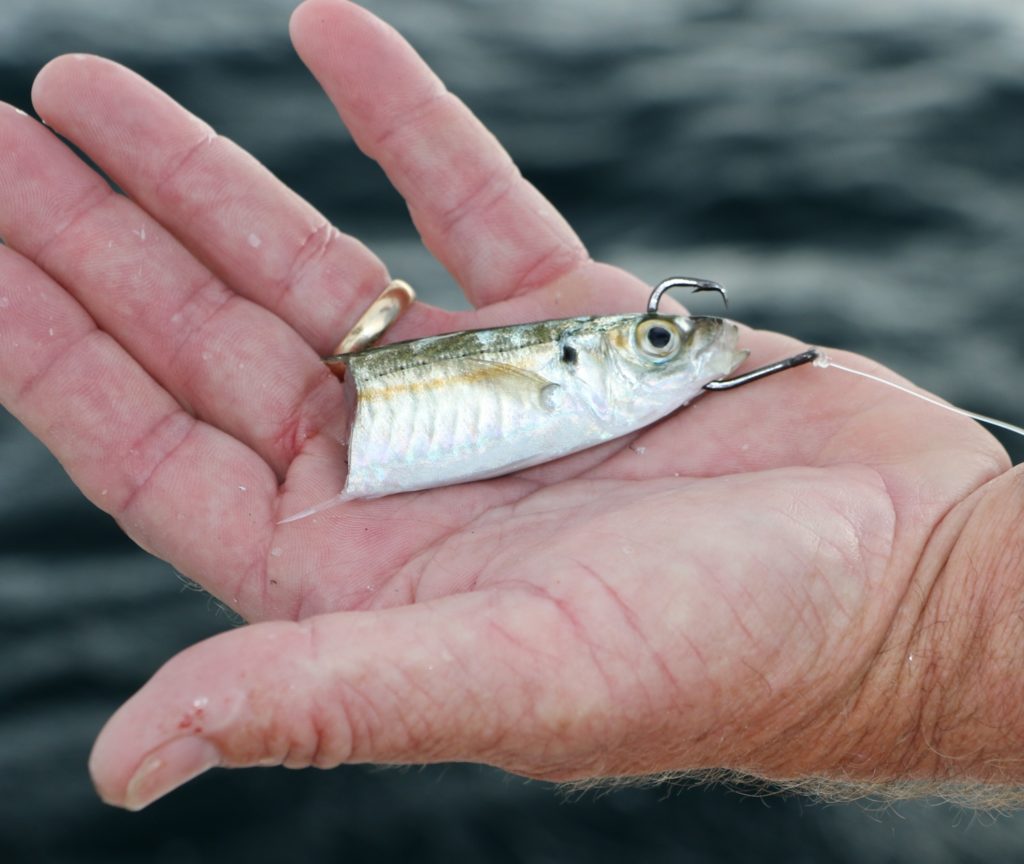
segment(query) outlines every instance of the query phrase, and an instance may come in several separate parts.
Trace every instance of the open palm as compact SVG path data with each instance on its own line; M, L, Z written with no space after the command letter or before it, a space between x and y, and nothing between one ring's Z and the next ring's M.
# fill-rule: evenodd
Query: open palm
M884 391L807 367L733 393L712 394L633 438L500 479L339 506L292 524L278 520L338 493L344 479L341 387L320 361L389 279L383 264L359 242L339 233L249 157L129 71L98 58L64 57L40 73L33 96L40 117L94 160L129 196L120 196L40 124L7 108L0 116L0 344L2 401L52 449L84 492L135 539L258 624L215 638L172 660L107 726L93 755L93 772L105 798L137 807L212 764L485 761L535 776L568 778L723 765L783 775L846 765L854 748L831 718L852 716L883 654L904 634L938 570L927 565L942 519L1009 464L997 442L972 423ZM392 339L571 315L643 310L648 288L626 273L591 262L567 224L519 174L496 142L391 29L344 0L308 0L293 19L293 38L362 148L381 164L406 201L424 241L464 288L477 311L457 314L418 305L392 330ZM792 353L800 342L749 330L742 341L758 364Z

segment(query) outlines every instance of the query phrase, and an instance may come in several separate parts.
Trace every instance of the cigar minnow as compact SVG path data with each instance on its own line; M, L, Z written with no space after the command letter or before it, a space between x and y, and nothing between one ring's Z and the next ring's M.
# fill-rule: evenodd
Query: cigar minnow
M347 439L347 476L340 496L284 520L293 521L345 500L377 497L496 477L549 461L634 432L669 415L709 389L725 389L780 370L771 366L731 381L727 378L749 355L738 345L739 329L732 321L718 317L660 314L659 299L668 288L683 286L725 294L721 286L707 280L676 278L661 283L652 294L645 313L567 318L433 336L323 358L344 378L351 418Z

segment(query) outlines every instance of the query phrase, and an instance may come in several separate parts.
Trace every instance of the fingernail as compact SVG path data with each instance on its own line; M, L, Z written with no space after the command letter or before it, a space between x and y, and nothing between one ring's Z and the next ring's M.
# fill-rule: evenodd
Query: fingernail
M190 736L174 739L161 746L146 758L127 785L124 802L125 808L134 811L140 810L195 777L220 764L220 754L212 744L204 739Z

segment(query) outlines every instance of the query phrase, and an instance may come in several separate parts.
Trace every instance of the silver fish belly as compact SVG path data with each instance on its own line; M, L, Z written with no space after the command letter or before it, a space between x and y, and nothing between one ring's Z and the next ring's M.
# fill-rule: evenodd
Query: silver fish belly
M737 347L737 325L719 318L649 314L565 319L437 336L368 350L345 356L347 386L354 388L355 409L348 440L348 473L342 499L380 496L493 477L560 457L633 432L675 411L701 393L704 385L732 372L748 354Z

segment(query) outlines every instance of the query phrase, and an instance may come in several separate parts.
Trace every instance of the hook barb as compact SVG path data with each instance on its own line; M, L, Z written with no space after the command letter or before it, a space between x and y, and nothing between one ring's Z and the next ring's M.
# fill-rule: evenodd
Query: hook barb
M728 308L728 300L725 288L720 284L714 281L706 279L689 277L672 277L664 280L655 287L650 296L647 307L647 314L657 314L660 301L664 293L674 288L683 287L691 288L693 293L712 291L720 295L726 308Z

